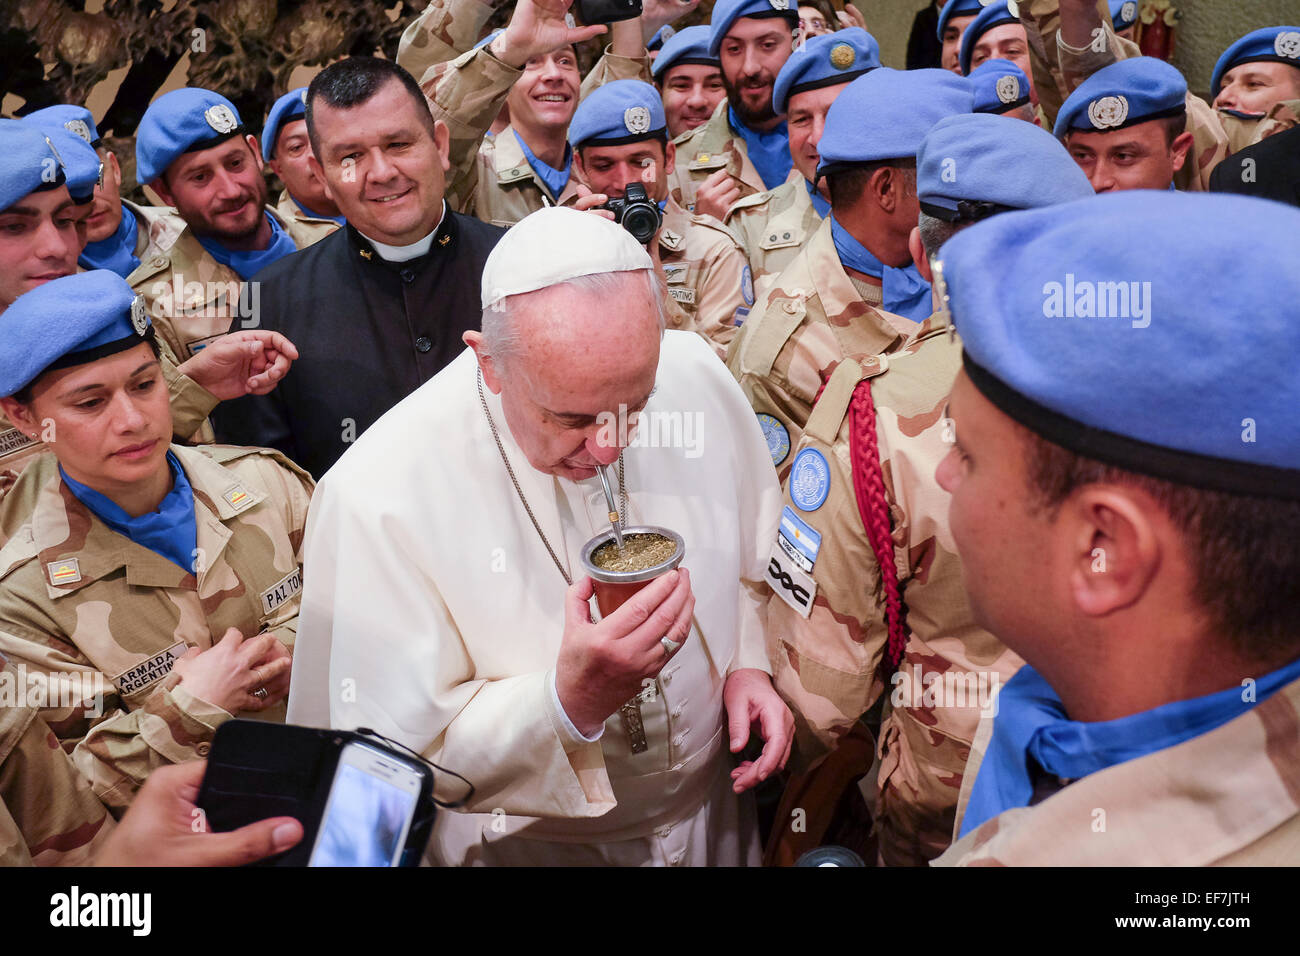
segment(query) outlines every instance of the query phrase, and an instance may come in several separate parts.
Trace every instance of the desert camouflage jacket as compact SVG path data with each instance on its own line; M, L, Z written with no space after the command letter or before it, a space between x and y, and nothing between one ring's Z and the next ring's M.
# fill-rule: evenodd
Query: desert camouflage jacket
M942 413L960 364L961 346L949 333L947 314L940 312L923 324L921 333L900 351L838 364L791 454L795 464L783 486L787 505L768 565L768 640L775 685L795 715L800 763L817 759L885 694L888 702L881 732L877 830L882 858L889 865L921 865L941 853L950 841L962 774L983 706L1022 662L974 621L961 580L961 566L947 520L949 497L935 481L935 469L951 447L950 425ZM851 447L866 440L854 430L862 424L850 407L859 391L869 388L895 569L905 611L905 653L896 673L883 672L888 627L882 576L856 497L868 479L855 471ZM826 477L821 489L808 478L820 470Z
M275 210L282 221L291 224L302 237L304 241L299 243L299 249L309 242L318 241L340 227L331 219L308 215L293 199L287 189L282 190L275 206Z
M244 289L244 283L234 270L216 261L201 245L192 231L178 218L180 226L170 239L154 243L156 254L145 260L126 280L145 299L145 305L160 338L182 362L189 358L211 341L227 333L237 317L256 323L256 293ZM288 233L300 250L331 233L339 227L331 220L288 220L268 205L267 211ZM169 223L164 228L174 231L176 223Z
M431 67L452 60L473 47L499 3L481 0L432 0L420 15L409 24L400 38L396 62L405 69L419 82Z
M756 295L763 294L775 278L791 263L798 252L821 224L822 218L817 213L808 194L804 177L797 169L793 169L787 181L774 189L742 198L729 208L725 217L725 224L739 240L751 267Z
M737 331L736 321L745 317L755 300L744 255L733 235L712 217L691 215L669 198L665 206L663 222L657 238L660 259L669 295L686 321L674 319L671 327L694 329L706 337L721 357L725 357L727 347Z
M190 694L171 671L175 660L192 647L207 649L233 626L247 638L267 630L291 647L295 637L301 583L301 546L312 485L310 477L274 451L226 446L173 447L194 491L197 538L194 574L108 528L66 489L52 455L44 455L25 471L13 498L26 498L22 485L36 484L36 503L26 522L0 550L0 652L42 687L41 713L101 799L113 809L125 807L154 766L205 756L214 730L232 715ZM283 720L283 704L254 716ZM0 515L11 506L8 498L0 504Z
M688 211L694 211L696 188L717 170L725 168L738 183L742 198L768 190L756 168L748 156L745 141L730 128L728 116L728 101L724 99L707 122L694 129L683 133L676 138L676 160L674 172L670 178L670 187L674 199Z
M776 453L783 442L787 448L796 445L817 396L839 362L847 358L861 359L897 350L921 326L882 309L880 288L855 284L842 267L832 239L828 217L790 264L758 299L750 315L729 348L727 362L757 414L770 416L769 447L782 477L790 462Z
M89 783L78 773L35 707L25 706L25 687L20 672L0 665L0 867L20 866L85 865L114 825L111 815L91 790Z
M1036 805L1004 811L958 841L934 863L940 866L1294 866L1300 836L1300 681L1295 681L1231 722L1183 743L1111 767L1062 786ZM966 770L958 813L958 826L991 736L993 720L983 717Z
M521 73L494 57L485 46L469 51L448 62L437 63L426 72L421 83L436 118L449 128L451 169L448 174L446 198L454 210L500 226L511 226L528 214L549 205L566 205L577 197L577 180L571 176L560 196L553 198L531 168L510 125L493 137L485 136ZM582 96L604 83L620 79L650 80L648 57L631 58L615 56L607 52L583 81Z

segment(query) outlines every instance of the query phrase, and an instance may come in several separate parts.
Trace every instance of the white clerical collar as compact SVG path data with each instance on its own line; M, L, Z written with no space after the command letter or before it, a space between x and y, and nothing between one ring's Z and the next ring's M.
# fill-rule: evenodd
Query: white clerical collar
M399 246L385 244L361 234L362 238L372 246L382 259L391 262L405 262L427 254L431 247L434 237L437 233L446 215L446 205L444 200L439 220L432 231L421 239L411 244Z

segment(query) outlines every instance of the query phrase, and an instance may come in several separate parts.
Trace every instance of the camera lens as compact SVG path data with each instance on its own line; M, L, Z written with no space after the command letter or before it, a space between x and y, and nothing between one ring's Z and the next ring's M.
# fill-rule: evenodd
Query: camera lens
M654 214L658 211L652 207L648 208L643 205L637 205L626 210L623 218L622 225L639 243L646 244L653 238L659 228L659 217Z

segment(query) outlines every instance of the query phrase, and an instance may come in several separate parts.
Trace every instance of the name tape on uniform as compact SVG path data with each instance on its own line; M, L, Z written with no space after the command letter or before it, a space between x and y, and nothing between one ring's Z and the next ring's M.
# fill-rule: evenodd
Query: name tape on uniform
M269 615L302 591L302 575L301 568L296 568L275 584L261 594L261 598L264 614Z
M169 674L177 660L187 652L188 646L185 641L180 641L163 651L132 666L110 680L123 696L134 694L149 687Z
M820 548L822 539L821 535L799 517L790 507L786 506L783 510L779 528L777 542L783 552L803 570L812 573Z

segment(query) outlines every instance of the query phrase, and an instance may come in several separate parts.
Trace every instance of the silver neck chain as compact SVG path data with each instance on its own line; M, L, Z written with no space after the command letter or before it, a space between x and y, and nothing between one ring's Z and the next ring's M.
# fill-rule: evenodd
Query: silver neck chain
M477 369L477 389L481 406L505 467L521 503L541 540L567 585L573 584L571 576L559 559L542 529L526 499L509 460L500 437L498 429L488 406L484 391L482 371ZM618 460L618 476L620 500L620 522L626 526L628 507L628 502L625 484L624 459L621 451Z

